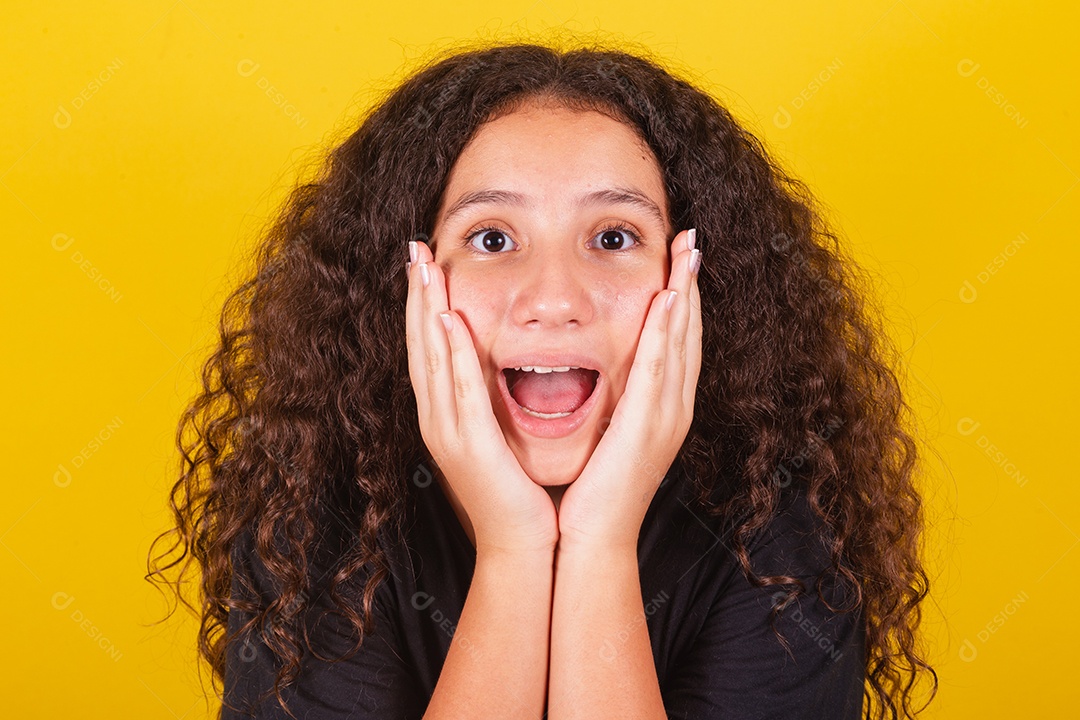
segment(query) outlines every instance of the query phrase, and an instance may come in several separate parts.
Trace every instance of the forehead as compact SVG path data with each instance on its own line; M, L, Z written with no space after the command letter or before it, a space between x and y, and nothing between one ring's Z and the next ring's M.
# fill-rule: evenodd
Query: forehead
M578 110L550 104L532 104L481 125L457 159L448 179L440 212L462 194L481 188L499 188L553 199L616 186L631 186L654 199L666 215L667 206L661 169L654 154L635 129L600 112Z

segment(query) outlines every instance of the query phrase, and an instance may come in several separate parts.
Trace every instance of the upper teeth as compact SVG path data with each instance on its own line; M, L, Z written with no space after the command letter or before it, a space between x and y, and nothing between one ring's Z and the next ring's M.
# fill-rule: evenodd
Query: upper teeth
M524 371L528 371L540 373L561 372L566 372L572 369L581 369L573 366L543 367L545 366L522 366L514 368L515 370Z

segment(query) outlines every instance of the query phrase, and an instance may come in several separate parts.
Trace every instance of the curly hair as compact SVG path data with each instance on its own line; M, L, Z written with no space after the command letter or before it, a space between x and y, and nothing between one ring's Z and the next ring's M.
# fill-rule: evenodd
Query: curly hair
M356 632L355 652L372 626L374 590L389 572L376 536L399 528L410 501L409 473L431 460L422 439L408 372L405 327L407 240L428 238L452 164L480 125L541 97L614 117L640 132L660 163L674 227L695 227L706 262L699 277L703 311L702 363L693 423L677 458L692 479L696 501L709 515L742 518L731 539L742 572L757 586L790 586L772 617L806 587L795 577L758 575L751 567L746 543L774 516L782 492L798 485L828 529L832 576L852 587L853 606L833 611L861 610L866 629L865 717L913 717L916 682L928 672L937 693L937 673L920 655L920 603L929 591L919 552L924 510L915 483L918 453L911 415L896 374L901 358L888 339L865 271L844 253L815 200L718 101L642 51L630 53L582 43L570 47L518 42L442 51L386 94L330 154L315 180L296 184L260 242L253 270L225 301L219 325L220 340L202 369L202 388L183 413L176 436L183 467L169 497L176 525L158 537L150 551L147 579L165 584L200 618L199 653L223 684L230 611L252 613L242 631L261 631L279 664L273 691L284 707L281 690L296 679L305 649L314 653L303 618L316 593L325 591ZM235 591L234 550L246 531L279 591L269 603ZM352 542L329 558L324 588L311 574L332 521L344 526ZM199 597L186 598L182 585L195 571ZM365 576L362 593L341 592L347 580Z

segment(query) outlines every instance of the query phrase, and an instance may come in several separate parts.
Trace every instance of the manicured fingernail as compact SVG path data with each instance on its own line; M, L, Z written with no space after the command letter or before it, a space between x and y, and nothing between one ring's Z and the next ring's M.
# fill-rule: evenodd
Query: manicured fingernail
M693 250L696 245L696 228L693 228L688 231L687 236L687 246L688 250Z
M416 241L409 241L408 246L409 254L410 258L410 262L417 262L417 252Z
M447 332L451 331L453 326L453 321L451 317L448 313L440 313L440 317Z
M421 263L419 267L424 288L428 285L430 281L430 277L428 269L426 263Z
M689 267L691 273L696 276L699 270L701 262L701 253L699 249L694 249L690 258Z
M406 264L406 271L407 275L409 274L411 267L411 261L407 261Z
M665 306L666 310L670 310L675 300L677 292L672 290L666 301Z

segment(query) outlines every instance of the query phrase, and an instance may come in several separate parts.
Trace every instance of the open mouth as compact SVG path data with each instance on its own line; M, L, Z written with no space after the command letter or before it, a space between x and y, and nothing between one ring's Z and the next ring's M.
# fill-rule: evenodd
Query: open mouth
M584 405L594 393L600 373L594 369L564 366L556 367L524 366L519 368L508 367L502 370L509 395L525 414L544 420L552 420L568 417Z

